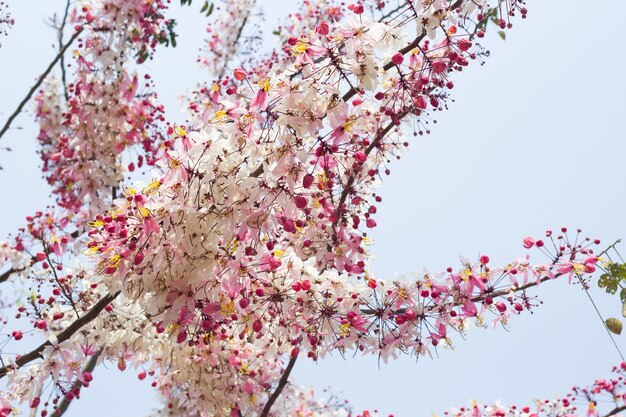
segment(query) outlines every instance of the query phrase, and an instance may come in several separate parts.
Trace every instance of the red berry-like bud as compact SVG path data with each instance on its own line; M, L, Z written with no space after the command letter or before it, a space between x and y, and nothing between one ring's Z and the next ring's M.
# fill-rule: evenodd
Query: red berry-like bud
M247 74L245 70L242 68L236 68L233 73L234 78L239 81L241 81L247 78Z
M295 199L295 203L297 208L302 209L306 207L307 205L307 199L303 196L297 196Z
M397 52L392 56L391 60L394 64L399 65L403 63L404 58L402 54L403 53Z
M323 21L319 23L316 29L317 33L321 35L328 35L329 31L329 24L324 21Z

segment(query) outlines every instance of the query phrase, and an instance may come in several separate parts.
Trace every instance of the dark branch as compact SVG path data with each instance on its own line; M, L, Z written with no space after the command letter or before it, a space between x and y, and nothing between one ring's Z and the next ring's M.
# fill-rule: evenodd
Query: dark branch
M626 410L626 405L622 405L622 406L617 407L612 410L608 413L602 416L603 417L610 417L619 413Z
M288 381L289 376L294 366L298 356L292 356L282 376L281 377L277 387L268 400L259 417L268 417L271 408L275 402L282 392Z
M63 48L63 39L64 31L67 21L71 0L67 0L67 1L62 21L60 26L58 29L58 34L59 50L61 51ZM59 63L61 71L61 76L63 88L64 96L67 103L69 99L67 88L66 75L64 55L63 52L60 57L60 61Z
M0 139L4 135L9 128L11 124L23 109L37 89L39 88L45 79L62 57L71 44L78 38L83 29L82 28L77 31L74 34L59 52L43 73L29 91L23 100L19 104L15 111L12 113L3 127L0 131Z

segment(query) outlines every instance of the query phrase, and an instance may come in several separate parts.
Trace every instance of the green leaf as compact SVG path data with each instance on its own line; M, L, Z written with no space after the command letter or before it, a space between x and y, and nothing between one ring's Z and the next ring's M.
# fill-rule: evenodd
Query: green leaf
M211 5L210 5L208 10L206 14L206 17L210 16L213 12L214 8L214 4L212 2Z
M506 40L506 33L503 31L498 31L498 33L502 40Z
M626 288L622 288L622 290L620 292L620 299L623 304L626 304Z
M620 335L622 331L623 326L621 321L619 319L613 318L607 318L605 322L606 325L609 330L610 331L615 334Z
M205 2L200 11L200 13L202 13L206 11L208 9L209 5L208 1L205 1Z
M611 275L605 273L601 275L598 281L598 286L605 289L608 294L614 294L617 292L619 279L617 279Z
M609 269L610 274L614 277L626 280L626 264L622 264L612 263L614 264L610 264Z

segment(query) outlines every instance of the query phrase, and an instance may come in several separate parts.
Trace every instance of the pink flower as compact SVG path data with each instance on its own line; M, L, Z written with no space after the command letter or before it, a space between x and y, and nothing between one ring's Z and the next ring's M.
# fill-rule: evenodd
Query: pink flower
M242 68L236 68L233 73L233 75L236 80L241 81L247 78L247 74L245 70Z
M523 243L523 247L527 249L529 249L534 246L535 242L534 239L528 236L524 238Z

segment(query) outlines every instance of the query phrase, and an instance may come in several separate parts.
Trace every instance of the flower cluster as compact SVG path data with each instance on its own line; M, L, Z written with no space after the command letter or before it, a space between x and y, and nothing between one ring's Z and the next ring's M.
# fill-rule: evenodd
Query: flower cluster
M110 1L97 2L74 11L71 18L76 25L76 37L80 34L78 48L74 50L74 80L67 87L54 79L46 83L36 98L36 116L40 126L39 138L44 173L60 206L72 213L81 213L85 208L88 217L105 209L109 203L112 189L118 186L123 177L122 152L132 147L138 154L127 167L130 172L146 163L153 164L161 139L159 122L164 120L162 107L158 102L148 75L143 79L137 74L128 73L126 66L129 56L135 55L140 62L146 60L159 42L163 42L169 22L161 13L167 3L160 1ZM60 97L65 94L65 103Z

